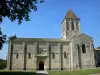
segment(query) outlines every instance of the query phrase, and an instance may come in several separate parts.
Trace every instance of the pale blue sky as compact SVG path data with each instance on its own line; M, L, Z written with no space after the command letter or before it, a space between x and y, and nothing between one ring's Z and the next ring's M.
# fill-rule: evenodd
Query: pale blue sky
M46 1L42 4L38 4L38 9L35 13L33 10L31 14L30 12L30 17L31 21L28 22L24 21L23 22L21 25L18 25L17 20L16 22L12 22L8 19L6 17L1 25L0 23L0 28L1 26L3 31L6 35L7 34L8 37L13 35L16 34L17 36L18 37L31 38L29 37L34 38L61 38L61 23L65 15L68 10L68 8L71 8L74 13L81 19L80 21L82 32L92 37L93 37L94 41L94 46L96 47L100 46L100 22L99 24L100 20L100 0L44 0ZM5 45L4 46L2 51L0 51L0 58L6 59L7 54L8 50L8 45L7 44Z

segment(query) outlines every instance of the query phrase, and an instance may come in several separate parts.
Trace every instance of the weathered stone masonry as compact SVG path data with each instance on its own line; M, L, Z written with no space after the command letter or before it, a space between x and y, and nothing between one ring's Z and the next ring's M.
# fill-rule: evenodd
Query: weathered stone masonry
M62 38L19 38L15 36L10 37L9 40L8 52L7 65L7 69L12 70L71 70L82 69L91 68L95 68L95 59L93 43L93 38L81 32L80 22L80 18L79 18L69 9L63 21L62 22Z

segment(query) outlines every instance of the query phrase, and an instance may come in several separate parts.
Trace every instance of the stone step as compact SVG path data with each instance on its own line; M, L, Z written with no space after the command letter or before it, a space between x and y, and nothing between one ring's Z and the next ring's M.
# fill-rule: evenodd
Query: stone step
M48 72L46 71L36 71L36 75L48 75Z

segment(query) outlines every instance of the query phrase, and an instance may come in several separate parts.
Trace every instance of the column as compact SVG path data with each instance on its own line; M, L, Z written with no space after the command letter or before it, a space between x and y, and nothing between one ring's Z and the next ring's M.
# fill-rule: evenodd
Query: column
M79 32L81 33L80 21L78 21Z
M9 41L9 45L8 52L8 62L9 68L8 66L9 70L12 70L12 62L13 58L12 60L13 56L13 46L11 41Z
M51 46L49 42L49 49L48 54L49 52L49 70L51 70Z
M69 31L72 30L71 27L72 29L71 25L72 27L71 22L73 21L69 20L68 24L69 22Z
M58 47L59 59L59 69L61 69L61 53L60 55L61 49L61 45L62 44L58 43Z
M61 54L60 58L61 62L60 61L61 65L61 70L63 70L63 45L60 44L60 56Z
M36 41L35 43L35 49L36 51L35 52L36 56L35 54L36 58L36 63L35 61L36 65L36 70L38 70L38 65L37 54L38 45Z
M8 45L8 50L7 63L7 69L11 70L10 69L11 65L10 66L11 58L10 60L11 56L11 44L12 44L9 40Z
M92 52L91 48L92 50L91 46L91 42L89 47L89 51L90 59L89 57L90 61L89 67L91 68L92 66L92 62L91 55L92 57L91 52Z
M92 65L90 66L95 67L96 66L95 63L95 59L94 48L93 41L90 43L91 47L91 55L92 55L91 59L91 63Z
M27 53L26 55L27 50L26 52L27 49L24 41L23 44L23 49L22 47L23 51L24 55L23 53L24 57L24 65L23 69L26 70L26 57Z
M84 68L84 65L83 62L84 64L83 59L84 61L82 51L82 46L80 44L80 69Z
M70 43L71 51L71 70L73 70L73 62L74 64L73 59L73 51L72 46L72 42Z
M49 53L50 55L49 50L49 43L46 43L46 47L47 55L46 61L47 65L46 63L47 69L48 71L50 67L49 63L50 65Z
M76 28L76 21L74 21L74 30L77 31Z
M82 50L80 49L82 49L80 45L79 47L78 54L79 54L78 58L79 62L79 69L83 68L82 67L82 55L81 57L82 53Z

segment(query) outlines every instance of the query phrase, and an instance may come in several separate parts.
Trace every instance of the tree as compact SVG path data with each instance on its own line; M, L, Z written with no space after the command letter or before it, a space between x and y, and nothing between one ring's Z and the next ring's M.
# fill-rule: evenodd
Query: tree
M10 19L13 23L13 21L18 20L18 24L21 24L22 22L22 20L30 21L29 14L32 10L36 11L37 9L37 3L42 3L45 1L43 0L0 0L0 24L3 20L3 16L5 19L5 17L9 17L7 18ZM0 43L0 48L1 50L4 42L5 44L6 40L5 41L6 37L5 39L6 36L2 34L0 34L0 41L3 41L1 42ZM2 33L1 28L0 29L0 33Z
M100 47L96 47L99 49L100 49Z
M0 59L0 69L2 69L6 68L7 64L7 60Z
M3 44L7 42L6 39L6 35L3 35L0 27L0 51L2 49L3 45Z

